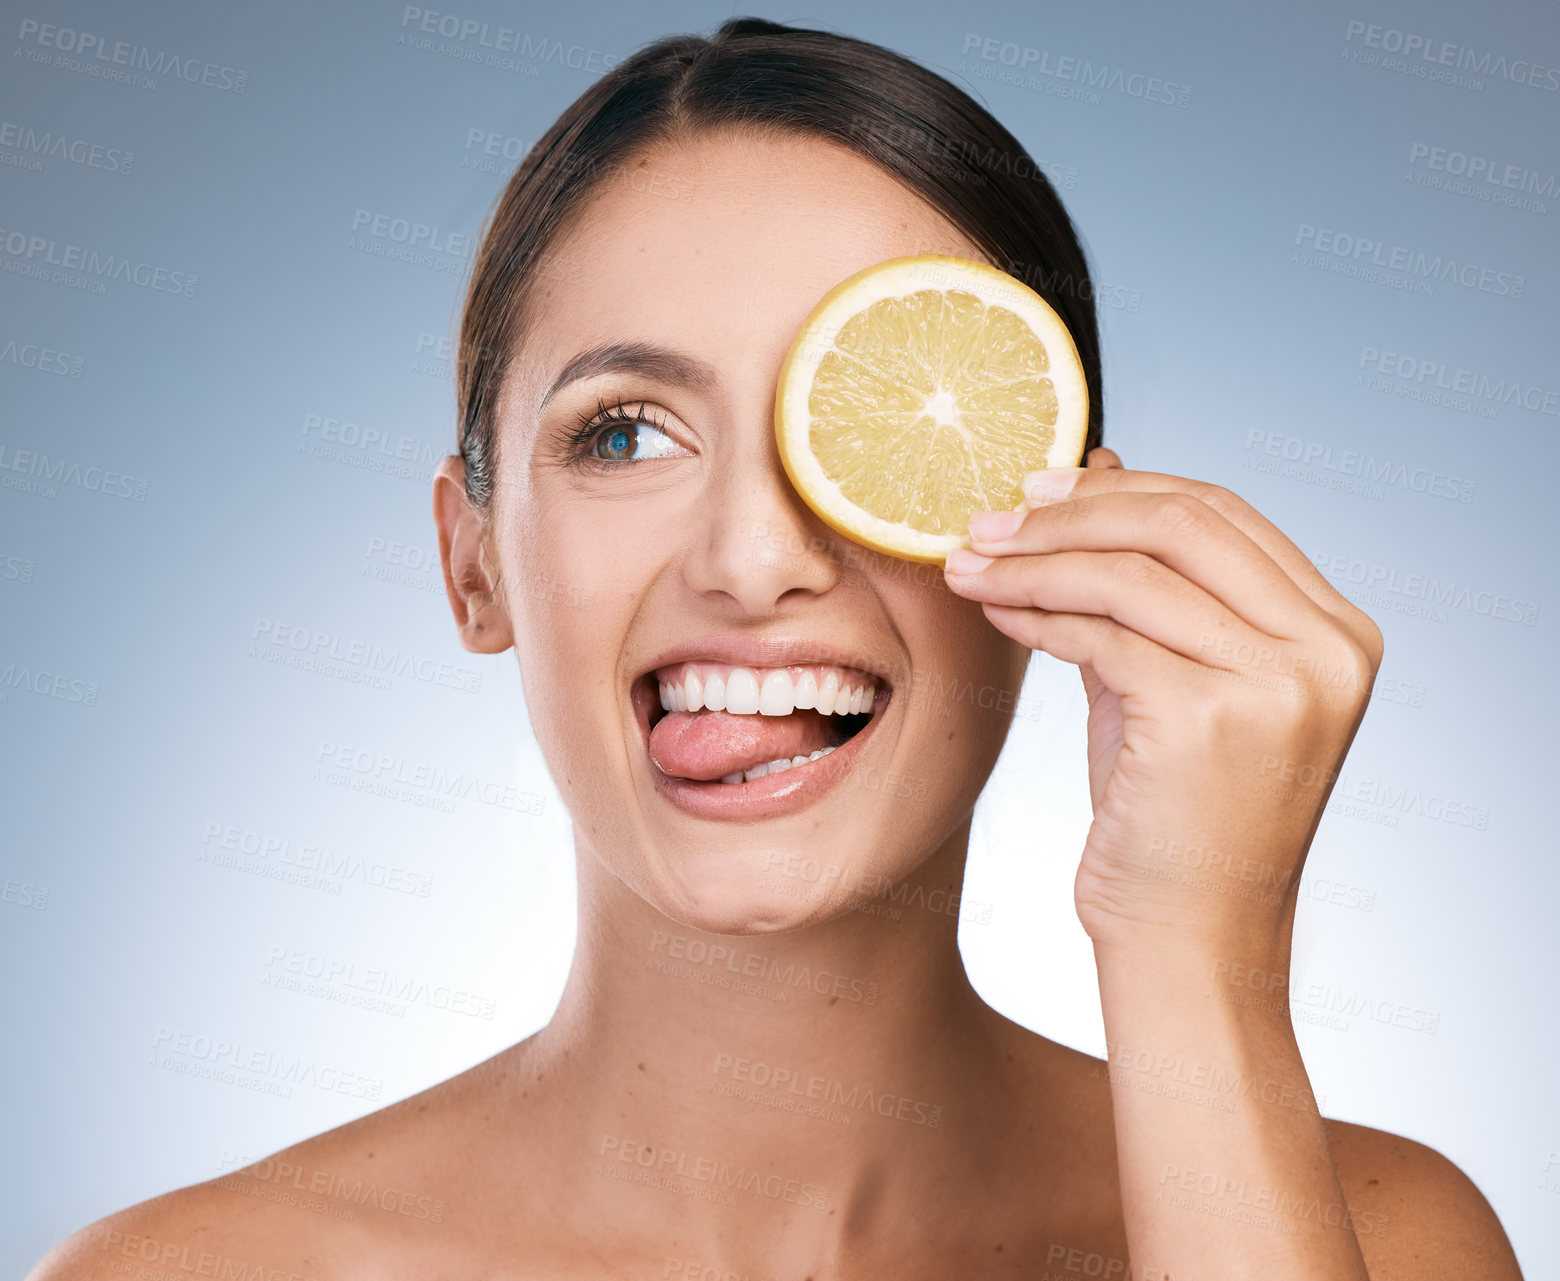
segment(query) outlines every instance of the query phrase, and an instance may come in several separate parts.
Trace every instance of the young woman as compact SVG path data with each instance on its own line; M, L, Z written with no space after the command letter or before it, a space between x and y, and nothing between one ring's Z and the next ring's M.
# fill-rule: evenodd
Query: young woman
M1381 660L1381 634L1263 517L1225 488L1126 467L1101 441L1099 347L1085 262L1065 211L1015 139L961 90L884 48L745 18L648 47L593 85L528 155L497 206L473 275L460 338L460 450L438 469L433 502L454 622L472 652L516 651L532 725L574 821L579 889L578 951L556 1017L540 1032L449 1081L222 1178L146 1202L82 1230L38 1267L39 1280L125 1272L255 1278L1063 1278L1506 1281L1520 1274L1496 1215L1457 1167L1419 1143L1318 1116L1289 1020L1286 978L1297 874ZM975 550L922 577L846 541L818 521L785 480L771 429L778 365L809 310L830 287L866 265L914 252L981 258L1032 283L1066 319L1086 364L1094 406L1086 468L1039 475L1024 510L975 521ZM1095 946L1110 1061L1095 1060L1020 1028L982 1003L960 965L956 913L973 808L1001 749L1032 650L1079 665L1089 698L1089 766L1095 817L1076 874L1076 909Z

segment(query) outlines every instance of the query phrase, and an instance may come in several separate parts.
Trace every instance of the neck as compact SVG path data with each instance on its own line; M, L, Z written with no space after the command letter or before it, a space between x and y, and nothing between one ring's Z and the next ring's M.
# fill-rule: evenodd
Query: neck
M910 879L870 902L818 924L783 933L719 935L688 928L663 915L607 871L589 846L578 846L580 917L575 959L556 1014L548 1027L527 1043L526 1080L552 1079L556 1151L575 1153L580 1194L598 1205L606 1179L625 1223L678 1224L678 1239L713 1256L761 1247L765 1259L792 1258L800 1266L838 1260L849 1245L903 1230L906 1217L935 1204L968 1161L977 1165L992 1109L981 1104L998 1085L1004 1020L984 1005L969 983L957 947L959 900L969 829L967 820Z

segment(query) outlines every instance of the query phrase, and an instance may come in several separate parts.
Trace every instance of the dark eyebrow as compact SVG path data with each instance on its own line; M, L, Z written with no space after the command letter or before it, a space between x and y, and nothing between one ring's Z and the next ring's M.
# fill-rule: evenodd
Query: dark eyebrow
M620 370L635 371L662 382L700 392L708 392L718 385L718 376L713 367L696 358L674 350L643 342L602 343L578 354L568 362L542 398L540 407L544 408L552 397L570 383Z

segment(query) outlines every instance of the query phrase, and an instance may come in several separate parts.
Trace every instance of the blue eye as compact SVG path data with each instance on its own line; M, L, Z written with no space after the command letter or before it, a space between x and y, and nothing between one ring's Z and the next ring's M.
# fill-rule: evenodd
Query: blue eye
M679 447L656 421L648 417L641 403L632 414L625 412L623 401L609 409L604 402L598 401L598 414L590 417L582 416L579 427L568 432L568 463L614 464L671 456Z
M593 457L606 461L637 461L633 451L640 446L649 452L640 454L637 458L650 457L665 457L670 451L669 447L673 444L660 427L651 422L639 422L626 425L614 425L595 436L591 451Z

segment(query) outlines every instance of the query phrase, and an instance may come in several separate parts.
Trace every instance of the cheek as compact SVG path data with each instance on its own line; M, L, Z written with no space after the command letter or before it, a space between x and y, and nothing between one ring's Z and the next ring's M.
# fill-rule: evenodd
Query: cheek
M646 591L668 556L667 539L673 531L658 527L666 518L646 504L571 493L536 497L514 521L508 532L509 558L526 582L589 604L588 612L614 600L629 600Z
M577 631L588 630L585 619L598 613L611 596L608 590L612 575L603 571L601 559L590 548L569 537L567 530L545 527L525 537L514 559L516 572L509 584L509 598L516 616L516 630L541 628L561 642Z
M603 531L593 525L588 514L566 504L546 503L529 495L506 514L500 556L505 597L523 670L541 674L562 654L580 657L579 644L603 631L599 618L622 593L622 580L612 571L611 558L603 553Z
M614 563L600 530L568 510L550 515L537 511L513 527L504 559L505 600L512 623L516 651L526 683L527 702L534 714L552 703L570 704L615 670L615 660L623 642L624 620L616 617L632 594L622 562Z
M960 656L958 661L971 668L966 674L973 680L978 673L986 680L995 681L1011 676L1015 668L1021 678L1032 652L1027 646L1004 633L992 624L979 602L966 599L949 591L945 614L949 618L943 628L952 638L952 651Z
M940 727L934 738L962 723L963 732L998 745L1008 730L1007 718L1017 705L1032 651L992 625L979 605L942 589L927 588L897 602L906 637L911 640L914 668L910 705L929 714L929 723Z
M506 600L530 718L560 787L566 778L595 778L600 762L613 756L605 747L620 735L629 692L622 666L622 651L665 554L664 541L637 528L621 503L562 493L551 499L529 495L505 516L502 561Z

